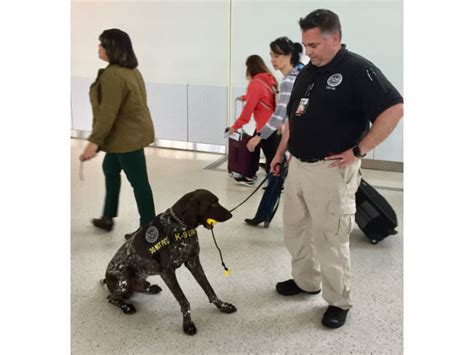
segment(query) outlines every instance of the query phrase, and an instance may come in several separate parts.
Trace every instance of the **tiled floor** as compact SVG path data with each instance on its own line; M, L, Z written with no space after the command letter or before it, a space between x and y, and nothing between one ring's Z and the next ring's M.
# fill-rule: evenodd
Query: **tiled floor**
M157 295L133 295L132 300L138 311L133 315L126 315L106 301L107 290L99 283L111 258L124 241L123 234L135 230L138 224L138 216L132 190L125 176L122 180L119 214L113 231L109 233L96 230L90 223L90 218L100 216L104 195L104 181L101 169L103 153L83 166L84 180L80 180L78 157L86 141L72 139L71 144L72 171L71 192L71 306L72 354L256 353L375 354L402 354L403 348L403 174L368 170L363 171L365 180L377 187L397 211L400 232L376 245L371 245L359 229L354 230L351 237L352 279L352 294L354 306L350 312L345 327L335 330L327 330L319 323L326 306L320 295L285 298L277 294L274 288L275 283L290 278L290 257L283 243L281 207L269 229L251 227L244 224L244 218L253 217L260 199L261 191L235 212L232 220L216 226L215 233L226 263L233 271L230 277L224 277L218 252L214 245L210 232L202 227L198 228L202 264L215 291L222 300L233 303L239 310L233 314L222 314L210 302L184 266L177 271L178 280L191 305L193 319L198 329L194 337L185 335L181 330L182 318L179 306L159 276L154 276L149 279L163 287L163 292ZM241 202L253 189L237 185L228 176L224 165L210 170L204 168L221 157L220 155L151 148L146 148L149 179L153 190L157 214L169 207L184 194L197 188L205 188L215 193L225 207L231 208Z

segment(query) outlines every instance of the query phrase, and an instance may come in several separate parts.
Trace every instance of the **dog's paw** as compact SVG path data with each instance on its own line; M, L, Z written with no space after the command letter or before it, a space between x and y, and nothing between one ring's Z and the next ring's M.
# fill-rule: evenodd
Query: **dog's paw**
M219 305L218 306L219 310L224 313L233 313L237 311L237 308L233 305L229 303L223 302Z
M152 285L146 288L146 292L150 294L157 294L162 291L161 287L157 285Z
M183 330L186 334L191 335L192 335L196 334L197 330L197 329L195 325L191 320L189 323L183 323Z
M121 307L120 307L125 314L132 314L136 313L136 310L133 304L124 303Z

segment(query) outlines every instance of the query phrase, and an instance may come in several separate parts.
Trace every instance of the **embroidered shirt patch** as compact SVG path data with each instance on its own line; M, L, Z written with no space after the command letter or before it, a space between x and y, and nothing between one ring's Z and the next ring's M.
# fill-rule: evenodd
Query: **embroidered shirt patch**
M343 80L343 78L342 74L339 73L331 75L328 79L327 82L327 84L331 87L335 87L339 85L340 85Z

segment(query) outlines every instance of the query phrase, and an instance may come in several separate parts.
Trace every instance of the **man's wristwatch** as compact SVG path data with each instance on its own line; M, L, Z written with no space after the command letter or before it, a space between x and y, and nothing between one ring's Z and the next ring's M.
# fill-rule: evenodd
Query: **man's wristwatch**
M361 154L361 151L359 146L357 145L352 148L352 149L354 156L358 158L362 158L366 156L366 154Z

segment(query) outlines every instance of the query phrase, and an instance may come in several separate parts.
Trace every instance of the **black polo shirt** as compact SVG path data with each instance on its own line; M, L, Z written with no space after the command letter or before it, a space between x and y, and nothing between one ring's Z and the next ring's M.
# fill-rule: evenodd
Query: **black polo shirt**
M396 104L404 102L402 96L375 65L366 59L349 51L343 46L330 63L321 67L316 67L310 63L303 68L295 82L287 109L290 127L290 135L288 143L288 151L297 158L309 159L313 158L321 159L328 155L340 153L358 144L370 127L369 122L373 122L386 109ZM299 116L295 114L301 98L310 98L305 113Z

